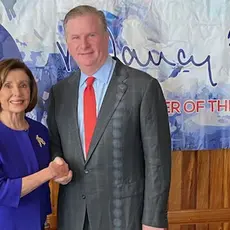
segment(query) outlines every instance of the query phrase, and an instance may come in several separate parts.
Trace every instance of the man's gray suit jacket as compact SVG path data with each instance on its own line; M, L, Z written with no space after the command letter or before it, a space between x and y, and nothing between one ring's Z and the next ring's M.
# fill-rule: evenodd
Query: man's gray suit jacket
M63 157L73 172L73 179L68 185L60 186L58 202L58 230L83 230L86 209L91 230L142 230L142 224L157 227L167 227L167 207L170 183L171 161L171 146L166 103L160 85L156 79L143 72L124 65L117 59L113 74L97 118L97 123L91 143L87 160L84 159L78 124L78 91L80 76L80 71L74 73L51 88L49 112L47 121L50 133L50 144L53 157L58 156Z

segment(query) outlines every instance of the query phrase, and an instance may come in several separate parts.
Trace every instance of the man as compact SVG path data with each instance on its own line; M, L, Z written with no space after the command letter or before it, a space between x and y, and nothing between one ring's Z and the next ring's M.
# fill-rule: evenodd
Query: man
M53 156L62 158L63 164L68 164L71 170L69 175L56 181L60 183L58 206L58 230L146 230L163 229L167 227L167 206L170 183L171 159L170 137L166 104L158 81L145 73L123 65L118 59L112 59L108 54L109 37L105 18L103 13L92 7L83 5L75 8L68 12L64 20L65 31L68 50L79 66L80 70L74 73L68 78L60 82L52 88L50 96L50 107L48 117L48 123L51 140L51 148Z

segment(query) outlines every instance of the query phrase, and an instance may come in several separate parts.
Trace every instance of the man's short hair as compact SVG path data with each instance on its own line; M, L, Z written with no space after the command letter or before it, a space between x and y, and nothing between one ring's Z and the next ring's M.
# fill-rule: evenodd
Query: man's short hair
M65 15L64 22L64 29L66 29L66 25L69 20L74 18L78 16L83 16L88 14L92 14L97 15L100 20L104 30L107 31L107 22L104 14L101 10L97 10L96 8L89 5L80 5L72 9Z

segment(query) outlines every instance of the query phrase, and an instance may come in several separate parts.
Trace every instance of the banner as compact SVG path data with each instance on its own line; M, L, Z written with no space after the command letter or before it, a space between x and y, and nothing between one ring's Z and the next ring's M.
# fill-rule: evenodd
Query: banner
M163 89L167 102L173 150L194 150L226 148L230 147L230 19L230 0L210 0L206 1L196 0L132 0L104 0L98 1L92 0L0 0L0 59L12 57L21 58L29 67L35 76L39 89L39 98L38 105L28 116L46 124L47 110L47 103L50 87L67 76L78 67L68 53L65 41L63 26L63 20L66 13L72 8L81 4L88 4L94 6L103 11L107 19L110 38L109 51L112 56L116 56L125 64L144 71L157 78Z

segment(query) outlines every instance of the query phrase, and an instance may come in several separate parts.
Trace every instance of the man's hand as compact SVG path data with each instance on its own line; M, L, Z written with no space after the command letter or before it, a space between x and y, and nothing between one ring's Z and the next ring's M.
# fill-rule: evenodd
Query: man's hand
M67 174L63 175L62 177L58 177L54 178L54 181L60 184L65 185L69 183L72 179L72 171L68 169L68 170ZM62 166L67 166L68 168L68 166L66 162L61 158L60 157L56 157L54 160L55 163Z
M55 179L54 181L60 184L65 185L69 183L72 179L72 172L70 169L68 175L60 178Z
M145 225L142 225L142 230L168 230L165 228L158 228Z

